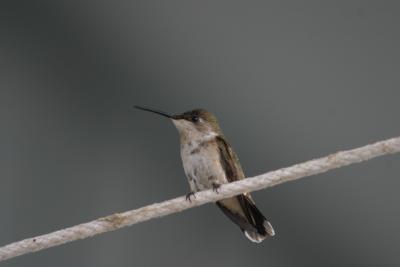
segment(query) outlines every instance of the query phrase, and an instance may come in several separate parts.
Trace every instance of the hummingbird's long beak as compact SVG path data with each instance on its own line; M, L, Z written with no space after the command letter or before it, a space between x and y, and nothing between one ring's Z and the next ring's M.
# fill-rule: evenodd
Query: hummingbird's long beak
M134 107L138 109L150 112L155 113L168 118L172 119L175 117L165 112L157 110L150 108L138 106L135 105Z

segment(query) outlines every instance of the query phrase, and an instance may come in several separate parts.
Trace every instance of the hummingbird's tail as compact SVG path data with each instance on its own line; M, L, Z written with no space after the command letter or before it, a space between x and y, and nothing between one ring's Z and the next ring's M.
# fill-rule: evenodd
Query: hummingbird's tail
M270 236L274 236L275 232L272 226L258 209L255 205L254 201L251 199L250 195L246 194L247 195L241 195L219 201L216 203L223 212L229 218L236 224L237 224L244 233L247 238L253 242L260 243L266 238Z

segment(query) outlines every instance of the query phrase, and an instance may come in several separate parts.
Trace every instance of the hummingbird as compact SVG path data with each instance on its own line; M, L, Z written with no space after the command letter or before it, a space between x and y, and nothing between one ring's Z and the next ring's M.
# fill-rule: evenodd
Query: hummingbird
M204 109L196 109L176 115L172 115L162 111L146 107L138 106L134 108L154 113L165 117L171 119L177 129L180 136L180 150L183 167L189 183L190 191L186 196L187 201L191 201L191 197L195 197L195 193L202 190L211 189L218 192L219 185L243 179L245 176L237 156L233 149L224 136L216 117L211 113ZM274 236L275 232L272 226L256 206L254 201L249 192L232 197L217 201L216 204L228 218L238 226L248 239L254 242L259 243L269 236Z

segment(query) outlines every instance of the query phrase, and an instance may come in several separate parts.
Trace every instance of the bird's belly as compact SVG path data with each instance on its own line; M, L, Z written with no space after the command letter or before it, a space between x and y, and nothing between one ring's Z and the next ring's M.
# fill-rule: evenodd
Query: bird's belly
M218 151L214 151L210 149L203 148L193 153L193 150L189 151L182 151L182 159L185 172L188 179L191 191L195 192L198 191L212 188L214 184L222 184L227 182L226 180L225 173L220 163Z

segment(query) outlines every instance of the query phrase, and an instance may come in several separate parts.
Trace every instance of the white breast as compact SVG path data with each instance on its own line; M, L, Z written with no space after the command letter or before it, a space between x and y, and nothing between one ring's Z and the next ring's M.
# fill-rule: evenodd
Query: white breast
M181 144L181 155L185 172L188 179L191 191L195 192L201 190L213 188L213 183L221 184L227 182L224 171L221 165L217 146L212 141L215 137L215 136L207 138L203 138L202 140L192 141L187 143Z

